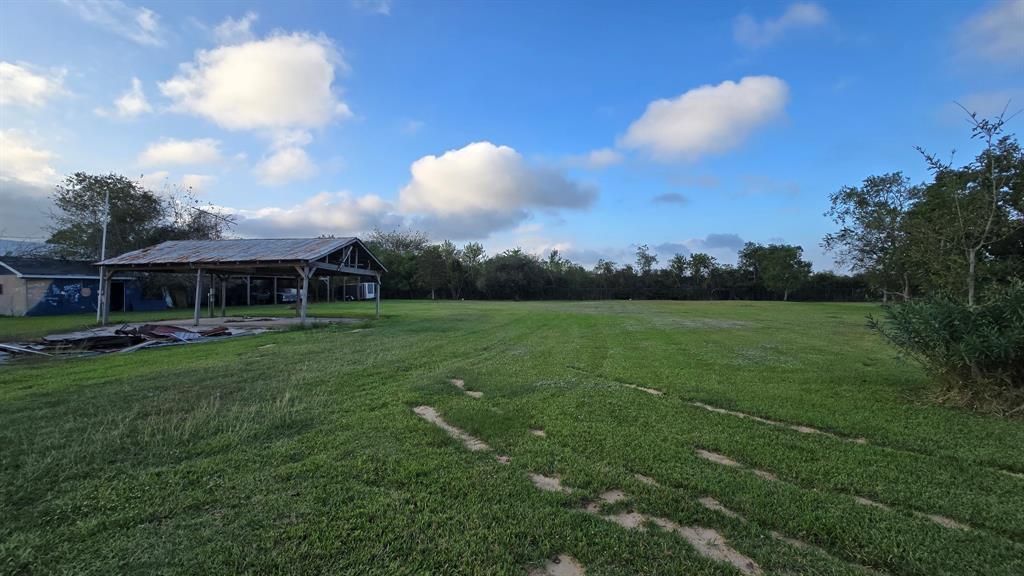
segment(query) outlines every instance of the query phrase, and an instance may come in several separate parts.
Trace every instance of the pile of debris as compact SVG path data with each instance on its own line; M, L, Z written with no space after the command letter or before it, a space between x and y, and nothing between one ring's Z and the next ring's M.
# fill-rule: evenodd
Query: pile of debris
M174 325L156 324L146 324L135 327L126 324L116 329L100 329L61 335L53 335L23 343L0 343L0 362L6 360L5 356L41 356L58 357L81 356L115 352L128 353L147 347L199 342L217 338L264 332L264 329L231 329L222 325L196 331Z

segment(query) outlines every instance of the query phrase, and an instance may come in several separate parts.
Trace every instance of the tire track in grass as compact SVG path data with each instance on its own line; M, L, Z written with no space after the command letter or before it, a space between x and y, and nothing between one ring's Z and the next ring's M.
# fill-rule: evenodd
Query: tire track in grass
M706 460L723 466L746 470L767 481L780 481L777 476L769 472L746 466L722 454L702 449L696 449L697 455ZM946 528L961 530L974 530L975 528L942 515L932 514L910 509L911 513L919 518L926 519ZM855 503L888 511L894 511L891 506L857 495L852 496ZM799 488L803 487L791 482L786 482Z
M871 443L864 437L846 437L812 427L772 420L737 411L727 410L696 401L686 401L686 404L712 412L750 420L775 427L785 428L804 434L816 434L859 445L866 445L886 451L901 452L934 459L934 455ZM975 530L979 529L943 515L908 509L915 516L926 519L946 528L960 530ZM701 457L725 466L746 468L738 463L721 454L700 449L696 452ZM623 386L643 391L653 395L664 396L664 392L616 380L610 380ZM853 495L854 499L857 503L892 510L890 506L875 502L861 496ZM770 472L754 468L748 468L754 474L767 481L777 481L778 477ZM1017 477L1024 477L1015 472L990 466L978 465L990 470ZM1016 542L1016 540L996 531L999 536Z
M698 401L687 401L689 405L695 406L711 412L727 415L742 419L747 419L764 424L776 427L785 428L804 434L816 434L830 437L845 442L864 445L870 445L879 449L934 458L939 457L933 454L871 442L866 437L851 437L804 425L769 419L743 412L721 408ZM1014 471L984 464L973 464L979 466L1017 478L1024 479L1024 473Z
M848 443L866 445L883 450L931 458L944 459L952 457L907 448L888 445L872 441L865 437L859 436L848 436L805 425L766 418L744 412L717 407L695 399L683 398L678 399L686 404L711 412L748 420L775 427L788 429L802 434L819 435L836 439ZM576 366L568 366L572 369L593 377L606 380L627 387L644 391L659 396L666 395L663 391L617 380L613 378L585 370ZM1005 475L1024 480L1024 473L1013 470L976 462L971 462L971 466L978 466ZM953 460L959 462L954 456Z
M625 529L646 532L652 524L667 532L680 536L699 554L713 561L727 563L749 576L762 576L764 572L756 561L732 548L725 537L714 529L699 525L682 525L670 519L651 515L632 510L609 514L602 514L602 507L628 500L626 493L617 489L603 492L597 500L585 504L583 511L620 526ZM433 406L421 405L412 409L418 416L440 428L450 436L462 442L465 448L473 452L491 451L491 447L482 440L445 421ZM544 567L529 570L530 576L581 576L586 573L584 567L571 556L562 554L547 561ZM536 489L569 495L575 492L572 488L563 484L560 477L527 472L527 476ZM745 521L740 515L730 510L709 495L698 499L700 505L729 517ZM827 557L839 561L823 550L796 539L786 537L773 531L772 537L797 547L817 550ZM701 450L706 457L726 466L744 468L741 464L721 454ZM637 473L633 475L637 481L655 487L661 486L654 478ZM508 464L509 457L497 455L497 461ZM769 476L767 472L751 470Z
M668 532L677 534L685 540L701 555L712 560L729 564L749 576L760 576L764 573L760 566L752 559L742 554L731 547L725 537L713 529L697 525L684 526L670 519L641 513L634 510L605 515L600 513L603 506L617 503L628 498L622 490L611 490L602 494L597 501L588 504L583 511L618 525L628 530L647 531L647 524L653 524Z

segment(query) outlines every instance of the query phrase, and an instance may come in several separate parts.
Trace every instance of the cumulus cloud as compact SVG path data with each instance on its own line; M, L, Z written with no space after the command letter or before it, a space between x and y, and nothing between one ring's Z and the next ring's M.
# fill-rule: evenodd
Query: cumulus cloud
M137 182L146 189L154 191L160 191L168 188L170 184L169 180L170 174L167 170L160 170L141 175Z
M207 164L220 162L222 158L219 147L219 141L212 139L207 138L186 141L174 139L166 139L150 144L139 156L138 161L141 166L183 165Z
M60 69L48 74L43 72L37 72L29 65L22 63L13 63L0 60L0 106L17 105L27 107L41 107L50 99L65 92L63 82L66 70Z
M615 150L610 148L600 148L592 151L584 155L570 157L568 160L569 165L592 169L602 169L622 162L623 158L622 154Z
M255 36L252 30L252 26L259 17L256 13L250 11L237 20L229 16L213 30L214 39L220 44L235 44L247 42L254 40Z
M0 178L0 206L4 206L0 213L0 236L43 239L47 238L46 226L50 224L49 215L54 206L48 195L53 189L30 184L18 180L8 181Z
M794 3L789 5L784 13L776 18L759 21L749 14L745 13L738 16L734 24L734 38L737 43L748 48L759 48L772 44L790 30L815 27L825 24L829 18L825 9L814 3Z
M131 7L118 0L65 0L66 5L76 10L82 19L99 26L141 45L147 45L158 46L164 43L162 30L159 23L159 15L148 8L142 7Z
M960 32L959 39L961 47L969 54L978 58L998 63L1007 63L1019 65L1024 59L1024 0L1007 0L994 2L966 22Z
M279 185L298 180L308 179L316 174L317 168L303 148L296 146L287 146L278 149L271 155L260 161L253 170L256 175L263 184L270 185Z
M671 192L658 195L652 198L652 202L666 204L686 204L689 200L683 194L672 192Z
M49 197L54 185L59 179L58 172L50 165L55 156L50 150L42 149L19 131L0 129L0 207L0 236L44 237L44 228L49 222L48 216L52 203Z
M15 130L0 130L0 182L4 182L4 188L10 183L21 183L42 189L44 195L50 191L46 189L59 179L58 172L50 165L55 156L51 151L36 146L27 137Z
M137 77L132 77L132 87L115 100L112 112L98 107L95 111L96 115L107 116L112 113L123 118L131 118L146 113L151 113L153 110L144 93L141 81Z
M738 82L726 81L716 85L705 85L691 90L673 99L660 99L649 104L644 114L630 125L626 133L620 140L620 145L630 148L647 150L654 158L667 159L681 157L693 160L707 154L723 152L740 146L753 131L781 115L788 100L788 86L782 79L770 76L747 76Z
M351 116L348 106L337 98L333 86L336 70L346 70L346 65L332 43L327 38L301 33L273 36L262 40L198 51L193 62L182 64L178 75L160 84L161 92L174 101L174 109L203 117L227 129L280 129L321 127L335 119Z
M738 234L732 233L711 233L704 237L690 238L680 244L690 253L700 252L710 254L722 263L734 263L737 258L737 254L746 242Z
M391 203L376 195L355 196L347 191L333 193L325 192L313 196L291 207L267 207L256 209L225 209L237 219L236 231L244 236L259 237L310 237L323 234L343 236L362 234L376 228L391 229L402 225L402 217L395 214Z
M210 184L214 179L214 177L210 175L198 174L184 174L181 179L181 183L183 187L198 193L205 192Z
M421 226L442 236L457 239L480 238L500 229L510 228L527 219L533 209L584 208L592 203L598 193L594 187L574 182L555 169L531 165L512 147L497 146L489 142L476 142L456 150L450 150L439 156L428 155L417 160L411 165L411 180L400 192L399 206L402 212L416 215Z

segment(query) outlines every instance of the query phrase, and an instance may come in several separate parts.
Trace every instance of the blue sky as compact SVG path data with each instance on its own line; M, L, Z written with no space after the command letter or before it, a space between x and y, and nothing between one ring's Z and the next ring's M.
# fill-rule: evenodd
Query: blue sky
M743 241L800 243L818 269L833 267L818 245L832 224L823 216L829 192L873 174L902 169L915 180L926 176L914 144L967 157L973 149L953 100L990 114L1011 99L1024 106L1024 0L1000 2L801 3L443 2L232 3L6 2L0 8L0 237L42 237L48 191L62 175L73 171L116 172L139 178L157 190L190 184L203 201L236 213L239 236L347 235L400 226L426 230L434 239L481 240L491 253L516 245L541 254L554 247L588 266L600 257L628 263L635 244L650 244L666 262L673 252L706 251L729 263Z

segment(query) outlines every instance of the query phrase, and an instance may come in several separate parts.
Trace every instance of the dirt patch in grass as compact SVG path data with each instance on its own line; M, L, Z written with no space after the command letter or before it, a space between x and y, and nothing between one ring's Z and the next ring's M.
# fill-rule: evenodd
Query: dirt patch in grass
M743 467L740 463L733 460L724 455L717 453L701 449L697 449L696 452L698 456L712 462L729 467Z
M562 485L560 479L556 477L552 477L531 473L529 475L532 482L538 489L551 492L559 492L567 494L572 493L571 489Z
M842 436L822 430L804 425L787 423L760 417L742 412L730 410L713 406L700 402L691 402L690 404L712 412L728 415L743 419L747 419L768 425L790 429L800 433L809 434L819 434L858 444L867 444L867 439L860 437L853 438Z
M451 379L450 382L465 393L465 394L474 398L480 398L483 396L483 392L477 391L466 390L464 381L461 379Z
M947 528L962 530L969 530L970 527L945 516L930 514L924 514L922 515L935 523Z
M586 505L585 510L590 513L598 513L603 505L608 504L613 504L627 499L627 495L622 490L611 490L603 493L599 496L598 500L591 502Z
M780 480L773 473L763 470L752 468L747 468L742 464L722 454L701 449L697 449L696 452L700 457L712 462L725 466L746 469L761 479L774 482Z
M783 542L800 549L810 549L814 548L812 545L804 541L786 536L776 531L771 531L770 534L776 540Z
M720 513L728 517L742 519L739 514L727 508L714 498L709 496L705 496L698 499L699 503L706 508Z
M713 529L697 526L681 526L674 522L663 518L652 518L651 520L665 530L675 532L685 539L701 554L711 559L730 564L745 574L752 575L759 575L763 572L755 561L731 548L724 537Z
M414 408L413 411L423 419L439 427L452 437L461 441L465 447L471 451L485 451L491 449L486 443L479 439L450 424L443 420L438 412L431 406L422 405Z
M855 502L863 506L873 507L884 510L892 510L889 506L873 500L858 496L854 497Z
M509 463L511 459L509 456L505 455L496 455L495 458L499 463L503 464L507 464Z
M538 429L531 429L529 432L535 436L542 438L546 438L547 436L546 432L544 430Z
M653 486L659 486L659 484L654 478L637 473L635 473L634 478L640 482L646 484Z
M776 476L770 472L758 469L751 469L751 472L760 478L764 480L773 482L778 480L777 476Z
M630 530L646 530L646 523L654 523L663 529L681 535L699 554L714 560L731 564L745 574L753 576L764 574L756 562L728 546L726 539L713 529L697 526L682 526L669 519L647 515L636 511L626 511L609 515L600 515L601 518ZM602 494L597 502L590 503L585 509L588 513L599 514L600 508L604 503L611 504L625 500L628 496L620 490L612 490ZM712 498L707 497L700 500L703 505L733 517L739 517Z
M560 554L555 558L548 560L544 566L530 570L529 576L582 576L586 573L584 567L576 560L572 557L564 554Z
M659 390L626 383L623 383L624 386L638 390L642 391L649 394L658 396L663 395L663 392Z

